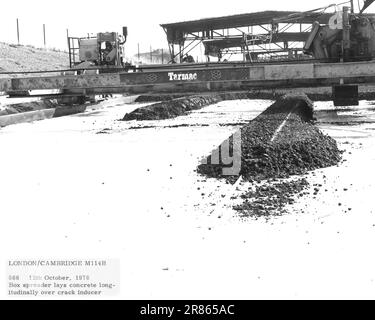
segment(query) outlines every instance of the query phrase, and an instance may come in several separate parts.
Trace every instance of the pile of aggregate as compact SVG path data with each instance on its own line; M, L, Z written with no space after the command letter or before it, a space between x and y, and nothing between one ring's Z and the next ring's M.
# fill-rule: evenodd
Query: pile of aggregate
M334 139L322 133L317 127L312 124L313 116L313 103L304 95L286 95L278 100L259 116L240 129L241 137L241 167L240 176L249 181L257 181L272 178L286 178L292 175L299 175L315 169L336 165L341 160L341 154ZM210 177L221 178L223 167L229 167L233 165L224 165L222 161L217 164L212 164L212 154L217 153L217 148L198 168L198 172ZM231 151L233 151L233 143L238 143L233 135L228 139ZM220 151L228 142L226 141L219 147Z
M154 120L162 120L175 118L179 116L186 115L189 111L198 110L204 107L226 100L231 100L248 99L252 95L248 92L227 92L225 93L217 93L195 96L182 97L177 99L172 96L162 96L158 97L163 101L151 105L139 108L130 113L126 114L123 119L123 121L131 121L135 120L139 121ZM140 96L135 102L146 102L153 101L150 99L158 99L154 96Z
M274 179L284 179L297 175L302 175L313 170L337 165L341 159L341 153L335 140L321 132L313 123L313 104L306 95L293 95L286 95L279 99L264 112L226 140L206 158L202 162L198 167L198 173L215 178L225 178L231 182L235 181L241 176L246 181L259 184L263 181L264 185L244 195L245 201L243 205L236 207L238 211L242 211L242 215L253 216L264 216L279 215L285 205L292 203L295 195L300 194L303 189L309 187L306 180L286 181L275 186ZM241 160L241 166L237 176L223 176L223 168L233 167L233 164L227 165L221 160L222 149L229 146L230 155L237 155ZM235 150L242 150L235 154Z
M206 106L217 103L221 101L218 96L210 95L205 95L203 96L197 96L185 98L181 98L168 101L161 102L144 107L139 108L130 113L126 114L123 119L123 121L130 121L135 120L139 121L152 120L161 120L174 118L179 116L184 115L191 111L200 109Z

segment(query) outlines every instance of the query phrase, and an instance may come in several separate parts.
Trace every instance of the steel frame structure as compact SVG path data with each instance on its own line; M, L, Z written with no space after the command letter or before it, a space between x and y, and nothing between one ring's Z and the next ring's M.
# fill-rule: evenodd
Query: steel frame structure
M224 42L231 39L243 39L247 36L254 36L254 44L244 41L240 45L238 44L234 47L224 47L226 54L235 54L242 53L245 60L245 54L251 52L263 52L264 54L275 51L287 53L292 51L296 54L302 54L303 42L298 34L294 40L291 36L286 41L276 35L296 34L296 32L287 33L291 28L298 29L300 33L305 33L309 31L313 22L318 21L323 24L327 24L331 14L326 13L314 14L304 17L295 17L284 23L273 23L273 19L279 19L288 16L302 14L301 12L279 11L265 11L263 12L231 16L183 22L161 25L166 34L170 52L172 58L171 63L180 62L181 64L184 55L189 53L192 49L201 43L206 43L211 41ZM268 36L272 37L267 40L263 41L259 38Z

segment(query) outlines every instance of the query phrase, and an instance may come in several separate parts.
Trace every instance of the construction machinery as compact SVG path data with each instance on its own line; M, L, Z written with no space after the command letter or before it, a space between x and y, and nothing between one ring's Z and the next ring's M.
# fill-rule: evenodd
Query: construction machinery
M350 3L350 7L346 6L338 10L331 16L326 25L322 25L316 20L312 25L311 32L304 44L303 52L308 55L321 62L339 62L368 61L374 60L375 56L375 16L362 14L375 0L365 0L362 7L359 7L359 13L355 13L353 0L345 3ZM336 106L358 105L358 85L346 85L344 78L340 78L340 85L333 85L333 100ZM292 14L283 18L273 19L273 30L277 29L279 23L286 22L315 14L320 11L337 5L330 5L330 6L309 11L299 14Z
M127 39L128 33L127 27L123 27L123 32L120 34L116 32L111 32L99 33L94 36L89 36L80 38L74 37L68 37L70 68L79 70L86 69L91 69L96 70L101 73L106 72L114 72L121 68L129 69L131 67L125 60L125 44Z
M374 16L364 12L374 1L370 0L356 2L346 0L345 2L303 12L291 11L267 11L196 20L171 23L161 25L166 33L172 62L183 62L183 57L194 50L201 42L204 46L204 52L207 62L211 62L211 56L219 62L237 59L242 55L244 63L252 63L276 61L298 61L312 59L330 61L340 61L342 56L351 61L371 59L374 55ZM345 53L341 51L343 41L345 41Z
M363 8L359 14L354 13L353 7L343 7L343 10L338 12L330 18L329 25L323 26L316 22L313 25L312 31L304 47L305 52L311 54L317 59L337 59L343 61L372 60L375 56L375 17L369 17L362 15ZM375 1L366 1L368 5Z
M363 13L375 0L366 0L357 14L351 1L351 6L338 9L333 13L324 12L332 6L304 12L270 12L262 13L260 18L255 14L250 15L263 31L266 24L272 25L265 37L248 36L244 38L249 46L256 46L268 42L277 45L285 41L285 47L279 47L280 55L292 49L289 43L295 41L303 42L305 54L310 54L309 59L271 60L257 60L194 63L192 59L181 59L182 64L140 65L129 72L129 68L124 61L123 47L127 37L127 29L124 27L122 37L115 33L100 33L93 37L69 39L70 70L51 70L47 76L45 71L40 71L41 76L30 76L33 72L29 72L27 76L0 78L0 91L12 97L41 96L45 98L58 97L70 103L75 99L80 103L87 97L117 93L125 93L182 92L239 91L259 88L329 86L333 87L333 99L336 105L358 104L358 84L375 84L375 15ZM196 41L201 41L199 30L207 27L207 20L163 25L173 46L180 40L186 40L186 33L197 32L190 37ZM221 28L227 25L231 27L248 23L249 14L226 18L210 19L210 28ZM217 36L215 29L204 33L224 47L232 46L231 38L222 37L223 33ZM289 24L300 25L302 37L295 32L285 32ZM310 29L308 33L304 28L307 24ZM177 56L172 54L172 60ZM234 45L238 45L237 39Z
M366 0L359 9L359 13L355 13L353 1L348 1L344 3L351 6L345 6L341 9L336 9L336 12L330 16L327 24L323 25L317 21L313 23L311 32L306 41L303 49L305 54L311 55L314 59L331 62L360 61L371 60L375 58L375 16L362 14L375 0ZM273 20L273 30L277 30L278 23L286 23L298 19L316 15L332 7L336 7L336 5L329 5L329 6L297 14L293 14L285 17Z

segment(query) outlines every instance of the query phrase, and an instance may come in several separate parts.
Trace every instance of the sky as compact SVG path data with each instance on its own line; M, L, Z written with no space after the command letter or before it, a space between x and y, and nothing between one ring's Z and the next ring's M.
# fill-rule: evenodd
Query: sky
M46 24L46 35L47 47L52 48L67 49L66 30L69 29L70 36L84 36L90 33L113 31L122 32L122 26L127 26L129 34L127 45L128 52L136 54L138 42L142 51L146 52L153 48L167 48L166 36L163 30L159 25L163 23L176 22L204 18L270 10L289 10L304 11L326 6L334 2L330 0L300 1L280 1L272 0L262 1L240 0L223 1L203 0L188 0L184 1L168 0L153 1L149 0L119 0L101 1L63 0L59 1L49 0L14 0L10 1L4 1L1 6L2 16L0 20L0 42L17 43L16 21L18 17L20 28L20 44L28 44L43 48L43 24ZM367 11L375 13L375 4ZM339 0L335 3L343 2ZM356 5L358 0L354 0Z

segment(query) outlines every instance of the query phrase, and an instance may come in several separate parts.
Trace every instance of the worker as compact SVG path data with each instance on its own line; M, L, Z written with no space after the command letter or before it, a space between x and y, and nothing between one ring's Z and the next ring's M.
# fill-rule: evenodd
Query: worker
M193 63L195 62L194 58L190 55L186 54L182 61L184 63Z
M222 53L220 50L218 53L218 62L221 62L222 57Z
M107 59L108 55L112 52L113 48L113 46L111 42L107 41L105 43L105 48L102 52L102 61L107 64L108 64L112 61L108 61Z
M105 51L111 52L113 48L113 46L111 42L107 41L105 43Z

